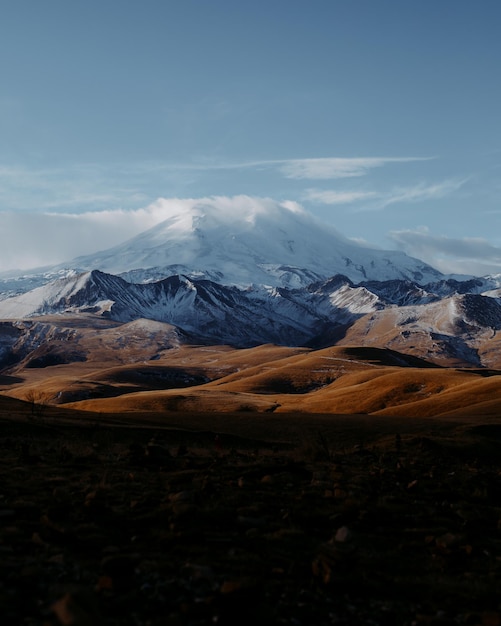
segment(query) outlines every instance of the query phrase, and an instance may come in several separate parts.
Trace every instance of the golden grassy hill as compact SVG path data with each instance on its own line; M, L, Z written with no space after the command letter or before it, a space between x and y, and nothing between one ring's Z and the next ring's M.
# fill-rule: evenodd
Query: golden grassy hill
M52 352L65 352L65 342L51 342L40 353L5 372L0 380L0 393L23 400L36 395L43 403L99 413L133 413L228 412L243 413L250 412L401 415L417 417L482 410L494 415L498 405L497 376L485 377L480 372L437 367L417 357L378 347L339 346L320 349L266 345L245 349L235 349L229 346L184 345L177 340L175 329L169 325L140 320L126 325L107 324L95 329L84 321L75 330L74 338L68 344L72 354L80 355L78 359L71 359L47 366L43 359ZM393 332L386 316L378 323L388 336Z

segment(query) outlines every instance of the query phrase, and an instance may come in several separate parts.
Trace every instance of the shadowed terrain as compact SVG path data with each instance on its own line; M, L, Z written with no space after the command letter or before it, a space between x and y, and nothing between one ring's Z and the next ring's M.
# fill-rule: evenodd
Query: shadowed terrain
M498 418L459 417L414 419L386 416L285 413L228 413L96 414L49 406L34 411L31 403L4 396L0 398L0 552L0 604L4 624L26 624L95 626L233 624L340 624L345 626L401 624L497 624L501 619L499 602L501 491L499 453L501 426Z

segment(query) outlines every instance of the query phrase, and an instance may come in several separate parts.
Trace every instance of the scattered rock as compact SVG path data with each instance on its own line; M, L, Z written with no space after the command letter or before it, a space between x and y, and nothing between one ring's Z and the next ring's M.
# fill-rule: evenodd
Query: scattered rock
M339 528L336 533L334 537L334 541L340 543L344 543L352 540L352 534L348 527L344 526L340 528Z
M148 460L152 462L163 464L164 463L168 463L172 460L172 456L167 448L161 445L149 442L146 448L145 454Z
M74 591L68 592L52 604L51 608L61 626L105 626L98 609L98 604L95 595L88 589L82 588Z
M124 554L118 554L103 558L101 562L101 573L111 581L111 587L115 590L123 591L132 588L136 582L136 576L135 569L138 562L138 557Z

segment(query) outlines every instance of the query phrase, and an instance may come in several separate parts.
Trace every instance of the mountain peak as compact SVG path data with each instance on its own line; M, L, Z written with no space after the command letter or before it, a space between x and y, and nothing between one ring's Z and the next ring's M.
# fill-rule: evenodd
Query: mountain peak
M166 220L124 243L104 252L76 259L69 265L80 270L99 269L107 273L119 274L135 282L158 280L172 274L182 274L197 278L204 277L225 284L242 285L260 284L297 287L338 274L344 274L353 281L374 280L407 279L421 283L439 279L443 276L431 267L398 251L386 251L367 248L343 236L332 226L322 223L294 202L279 202L242 196L230 198L206 198L196 202L181 201L176 206L159 199L159 208L165 208Z

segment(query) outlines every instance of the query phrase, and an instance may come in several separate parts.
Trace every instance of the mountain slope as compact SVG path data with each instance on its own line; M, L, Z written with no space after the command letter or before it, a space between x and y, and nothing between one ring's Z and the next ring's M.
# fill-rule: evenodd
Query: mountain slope
M91 314L122 322L145 318L168 323L179 327L194 339L204 342L229 343L240 346L247 346L270 342L291 345L305 343L311 336L313 327L317 328L322 316L312 308L305 305L298 297L296 302L287 291L261 289L250 291L222 285L205 280L191 280L182 276L172 276L156 283L140 284L131 284L118 277L93 270L74 277L59 280L22 295L9 298L0 303L0 318L9 319L57 314ZM332 319L337 307L332 306Z
M368 282L356 284L342 275L299 289L256 286L243 289L206 280L191 280L184 276L172 276L156 283L131 284L121 278L93 270L74 277L59 280L29 292L0 302L0 319L15 319L53 315L86 316L97 324L99 319L125 323L140 319L154 320L177 328L183 341L207 344L228 344L244 348L269 342L280 345L322 347L331 345L362 346L388 348L450 366L500 367L501 363L498 332L501 328L501 305L498 299L479 294L459 293L443 298L424 287L405 281ZM5 331L3 354L9 355L8 345L15 340L17 330L12 329L9 334ZM44 342L45 338L35 332L33 342Z
M442 299L437 297L432 303L394 307L382 307L378 310L355 321L338 342L340 346L359 345L390 348L446 365L463 367L468 364L478 367L501 367L498 331L501 327L501 306L497 300L483 295L471 294L456 294Z

